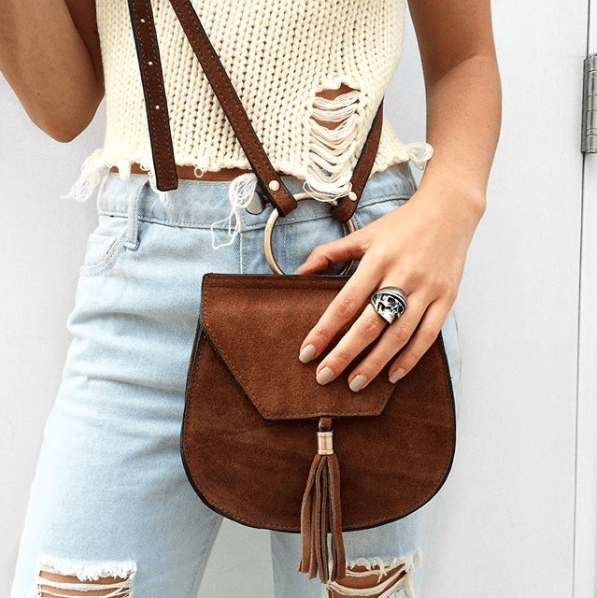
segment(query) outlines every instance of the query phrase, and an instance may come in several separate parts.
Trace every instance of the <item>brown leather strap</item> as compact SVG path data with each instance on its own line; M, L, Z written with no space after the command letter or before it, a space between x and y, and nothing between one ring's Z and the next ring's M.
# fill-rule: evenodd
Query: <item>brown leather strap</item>
M286 215L296 207L296 201L275 171L268 158L233 87L190 2L171 0L172 6L194 51L244 150L258 179L261 190L282 216ZM162 136L163 130L164 113L162 103L165 108L165 93L156 32L150 0L129 0L129 7L144 90L157 185L162 191L175 188L170 175L175 171L172 144L168 125L168 138ZM163 182L167 187L160 187ZM162 157L163 150L167 154Z
M296 201L274 169L257 136L235 90L192 5L190 0L169 0L198 59L257 177L260 191L283 217L296 207ZM144 90L157 185L160 190L177 188L176 171L169 128L163 77L159 55L157 38L150 0L128 0ZM381 103L371 129L353 173L351 194L339 199L334 214L339 221L346 222L353 215L372 167L378 147L382 123L382 106Z
M169 0L172 6L213 90L227 116L244 151L258 179L261 190L282 216L286 215L296 207L297 203L293 196L287 189L273 167L258 138L235 90L192 5L190 0Z
M157 186L159 190L166 191L176 189L178 185L178 181L170 128L167 104L157 37L150 0L144 1L129 0L128 6L136 45L146 106L147 117Z

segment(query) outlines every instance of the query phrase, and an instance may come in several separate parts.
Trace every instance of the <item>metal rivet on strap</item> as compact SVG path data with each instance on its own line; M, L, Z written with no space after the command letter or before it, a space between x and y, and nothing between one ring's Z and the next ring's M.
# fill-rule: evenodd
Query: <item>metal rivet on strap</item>
M277 191L280 189L280 185L278 181L277 180L273 180L269 182L268 186L271 191Z
M333 434L332 430L327 432L317 432L318 440L318 454L323 455L329 455L333 454Z
M348 197L353 202L357 200L357 195L354 191L350 191L352 192L349 192Z
M140 21L141 23L145 23L145 19L141 18Z
M153 62L152 61L148 61L148 65L151 65L149 66L153 65Z
M156 110L159 110L160 108L159 104L158 106L157 104L155 107Z

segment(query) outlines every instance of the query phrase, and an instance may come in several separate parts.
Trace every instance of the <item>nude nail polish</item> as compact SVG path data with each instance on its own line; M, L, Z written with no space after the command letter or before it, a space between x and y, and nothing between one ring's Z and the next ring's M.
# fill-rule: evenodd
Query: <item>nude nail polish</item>
M389 377L389 381L393 384L394 384L400 379L404 376L404 370L400 368L399 368L392 372Z
M307 363L314 358L316 354L316 350L314 346L310 344L303 348L299 356L299 360L303 363Z
M349 388L354 392L357 392L366 387L368 383L368 379L363 374L359 374L355 376L349 384Z
M320 385L324 385L330 382L334 377L334 372L327 365L317 374L316 379Z

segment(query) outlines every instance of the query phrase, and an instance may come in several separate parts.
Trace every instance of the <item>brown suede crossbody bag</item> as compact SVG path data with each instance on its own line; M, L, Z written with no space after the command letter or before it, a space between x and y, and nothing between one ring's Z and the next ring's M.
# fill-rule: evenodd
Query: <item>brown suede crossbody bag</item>
M297 359L300 344L348 279L343 276L232 275L208 274L203 279L200 315L189 369L181 441L181 454L189 480L199 496L212 510L248 526L303 534L300 570L325 581L344 578L346 560L341 532L378 526L405 517L429 501L446 481L455 450L455 410L451 382L441 334L408 376L391 385L386 371L375 377L367 387L357 393L349 391L345 375L322 387L315 380L316 363L303 364ZM227 75L189 0L169 0L197 57L257 176L259 192L273 205L272 215L284 217L298 205L272 166ZM157 185L160 190L176 189L178 183L157 39L150 0L128 0L144 91ZM373 164L382 127L382 109L380 105L352 178L352 193L338 201L332 213L343 224L351 220ZM333 347L353 322L349 322L331 343ZM331 537L331 571L329 566L328 533Z

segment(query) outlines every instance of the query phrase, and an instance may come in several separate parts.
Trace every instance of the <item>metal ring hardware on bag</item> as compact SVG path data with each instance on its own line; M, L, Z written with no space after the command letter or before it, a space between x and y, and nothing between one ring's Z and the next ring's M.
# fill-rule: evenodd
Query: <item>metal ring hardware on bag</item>
M272 237L274 226L278 219L279 215L278 211L274 209L267 221L264 233L264 241L263 248L266 259L272 271L277 274L281 275L285 274L279 266L273 252L272 241ZM312 199L314 198L304 191L294 196L297 202ZM355 231L357 227L353 217L346 222L346 228L349 234ZM345 263L339 275L343 275L347 273L352 265L353 259Z

